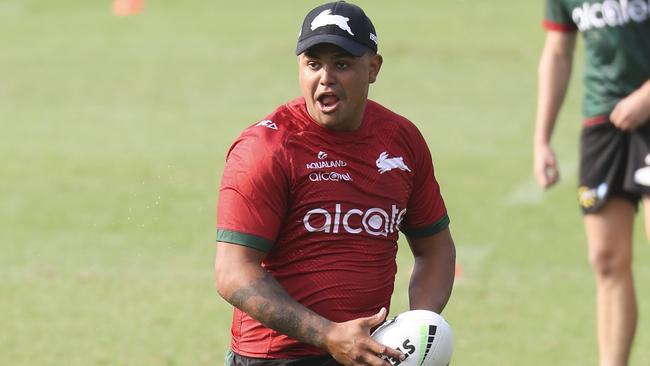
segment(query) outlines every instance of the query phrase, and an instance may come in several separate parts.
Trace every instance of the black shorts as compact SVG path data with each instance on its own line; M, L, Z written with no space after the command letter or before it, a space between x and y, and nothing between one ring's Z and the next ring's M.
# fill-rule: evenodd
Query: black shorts
M580 151L580 169L578 193L579 203L584 214L592 213L598 211L609 197L620 197L628 200L636 206L642 195L650 195L650 124L647 123L638 129L631 132L622 131L617 128L607 119L606 122L584 127L581 132Z
M225 366L342 366L334 360L330 355L317 356L298 359L266 359L246 357L230 351L229 350L225 360Z

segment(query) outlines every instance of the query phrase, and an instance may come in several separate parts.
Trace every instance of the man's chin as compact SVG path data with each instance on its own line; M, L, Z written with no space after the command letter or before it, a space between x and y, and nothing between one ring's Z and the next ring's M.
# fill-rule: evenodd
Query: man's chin
M340 124L339 120L334 116L330 114L325 114L321 113L317 119L316 118L317 123L323 127L334 130L336 130L338 125Z

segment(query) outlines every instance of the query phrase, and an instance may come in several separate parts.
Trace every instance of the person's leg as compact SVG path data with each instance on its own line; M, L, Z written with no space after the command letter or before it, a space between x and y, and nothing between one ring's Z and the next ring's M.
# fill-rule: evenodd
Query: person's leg
M597 288L597 322L600 366L622 366L627 365L637 322L637 307L631 267L632 257L632 238L634 217L636 208L630 201L621 198L613 197L607 201L603 207L595 213L585 214L584 219L589 249L589 259L595 273Z
M643 196L642 201L643 201L644 215L644 224L646 239L648 244L650 244L650 196Z

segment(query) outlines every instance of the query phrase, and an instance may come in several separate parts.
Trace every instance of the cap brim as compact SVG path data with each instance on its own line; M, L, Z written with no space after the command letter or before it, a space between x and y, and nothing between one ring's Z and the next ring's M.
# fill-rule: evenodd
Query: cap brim
M325 43L336 45L354 56L359 57L372 50L366 46L353 41L348 38L341 36L329 34L321 34L312 36L304 40L298 42L296 49L296 55L299 55L315 45Z

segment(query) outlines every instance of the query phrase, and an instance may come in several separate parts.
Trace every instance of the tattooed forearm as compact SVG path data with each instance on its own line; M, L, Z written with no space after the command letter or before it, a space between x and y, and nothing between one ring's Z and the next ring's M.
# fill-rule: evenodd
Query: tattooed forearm
M235 290L227 299L231 304L245 312L255 319L268 327L285 334L295 339L321 348L324 343L324 332L331 324L330 322L306 308L291 298L275 279L269 274L264 272L263 276L250 283Z

